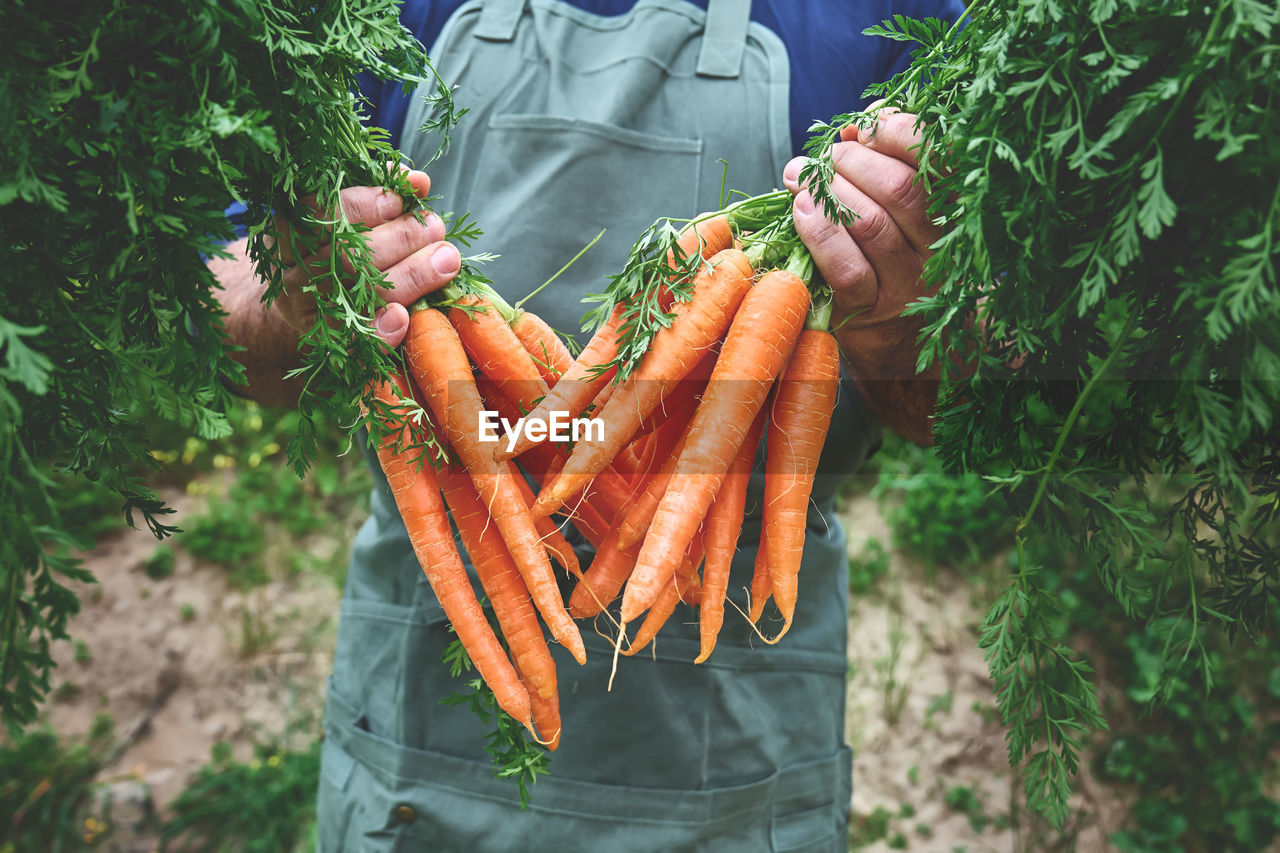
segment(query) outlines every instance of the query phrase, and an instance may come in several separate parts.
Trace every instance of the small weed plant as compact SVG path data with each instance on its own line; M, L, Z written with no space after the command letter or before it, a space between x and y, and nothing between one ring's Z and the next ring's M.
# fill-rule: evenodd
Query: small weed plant
M246 853L279 853L303 849L303 841L313 834L315 793L319 780L321 740L317 740L303 750L295 751L259 746L250 762L234 761L229 744L215 744L210 760L172 805L172 816L162 825L163 850L193 853L234 850Z

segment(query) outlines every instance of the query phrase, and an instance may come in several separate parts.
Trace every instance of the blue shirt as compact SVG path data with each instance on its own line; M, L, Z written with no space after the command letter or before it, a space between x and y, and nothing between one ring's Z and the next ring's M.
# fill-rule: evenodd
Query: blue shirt
M864 107L870 101L862 96L866 86L887 80L907 66L911 44L878 37L862 36L862 30L898 14L919 18L934 17L953 22L963 14L964 4L958 0L753 0L750 18L780 36L791 62L790 125L793 153L800 154L811 123ZM371 123L390 132L392 145L398 148L411 96L402 95L399 82L383 82L370 77L362 81L362 91L372 105ZM465 0L405 0L400 20L424 45L433 46L446 21ZM564 0L572 5L598 15L615 15L627 12L636 0ZM705 10L708 0L687 0Z

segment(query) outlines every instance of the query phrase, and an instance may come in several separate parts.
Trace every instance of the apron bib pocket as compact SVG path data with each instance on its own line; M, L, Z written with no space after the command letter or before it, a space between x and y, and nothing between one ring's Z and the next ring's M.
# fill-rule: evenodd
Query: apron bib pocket
M474 173L462 197L485 200L484 226L499 257L485 266L485 273L499 285L517 293L530 291L542 282L528 277L528 270L555 270L575 256L602 227L608 226L600 242L587 253L591 259L625 257L633 240L653 222L653 211L695 209L704 143L700 139L662 136L575 117L510 113L490 116L479 157L487 167ZM586 306L579 302L582 292L565 292L563 279L533 298L527 307L563 332L576 332ZM602 292L607 284L603 277L588 284L593 289ZM517 253L506 251L513 246L521 247Z

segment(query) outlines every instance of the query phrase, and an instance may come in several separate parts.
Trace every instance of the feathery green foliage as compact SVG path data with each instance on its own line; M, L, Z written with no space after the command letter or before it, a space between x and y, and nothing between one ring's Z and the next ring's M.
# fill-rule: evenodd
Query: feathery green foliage
M1023 765L1029 803L1061 825L1082 732L1103 727L1087 666L1062 640L1058 598L1028 545L1050 542L1079 551L1129 618L1162 636L1162 686L1190 671L1209 690L1215 667L1204 643L1210 630L1255 637L1269 630L1280 570L1280 297L1275 273L1280 240L1280 8L1258 0L1220 0L1196 6L1170 0L976 0L962 25L895 17L868 32L917 44L910 68L867 93L922 118L922 179L931 193L933 213L947 229L925 271L931 291L908 310L926 319L921 367L940 360L945 374L935 432L937 448L951 470L981 472L1017 521L1015 571L986 618L981 635L1008 733L1010 762ZM806 177L820 183L832 173L828 147L841 123L870 118L851 114L820 125ZM833 196L817 193L831 214L841 213Z
M304 336L307 391L300 402L301 425L288 450L299 473L313 459L318 415L350 419L366 381L387 369L389 358L369 329L381 281L361 231L337 211L337 192L346 185L384 185L411 196L383 132L363 127L354 82L362 69L414 86L430 72L422 46L400 25L395 0L152 3L118 0L53 5L16 0L0 10L0 29L20 35L0 57L0 104L7 119L0 128L0 236L6 281L0 306L0 634L0 715L12 728L31 720L49 686L50 648L79 606L65 579L92 580L65 552L87 544L56 501L50 467L102 484L120 495L127 518L140 518L160 538L175 530L163 521L168 510L145 484L151 466L142 422L158 415L210 440L228 434L226 382L243 376L223 341L215 280L204 264L233 234L223 211L232 198L247 204L252 256L279 293L281 270L269 262L275 212L303 231L342 247L355 272L334 288L337 260L308 285L320 303L315 326ZM446 87L437 88L437 121L445 130L457 117ZM314 194L314 209L299 201Z

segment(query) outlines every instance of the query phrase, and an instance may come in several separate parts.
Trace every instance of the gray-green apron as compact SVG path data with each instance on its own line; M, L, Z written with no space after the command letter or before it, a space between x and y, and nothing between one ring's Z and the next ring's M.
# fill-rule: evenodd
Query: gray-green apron
M439 656L453 637L418 565L381 475L369 519L357 537L342 606L334 672L330 683L318 810L321 850L414 850L503 851L845 850L852 756L844 743L847 583L844 535L832 511L835 487L866 455L875 433L847 392L836 415L810 515L795 626L776 647L762 644L730 606L716 650L705 664L691 665L698 652L697 612L681 604L649 652L621 661L610 693L611 646L583 623L588 663L581 668L556 645L563 730L561 745L522 813L513 782L496 778L483 745L489 725L441 698L464 687L449 678ZM446 157L428 167L446 209L471 212L487 233L474 250L501 253L485 270L507 297L516 299L546 279L604 226L607 236L565 275L527 305L562 331L578 331L584 293L601 291L637 235L658 216L686 217L720 206L721 157L728 162L727 186L753 193L773 188L788 158L788 58L778 36L748 20L749 0L712 0L706 13L684 0L641 0L626 16L600 17L555 0L470 0L449 20L431 54L468 114ZM731 581L731 598L743 605L759 534L760 483L755 483ZM421 162L435 146L411 135L423 118L417 106L409 113L404 150Z

